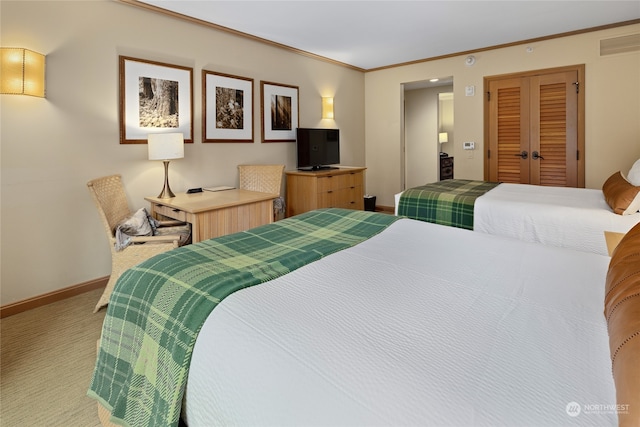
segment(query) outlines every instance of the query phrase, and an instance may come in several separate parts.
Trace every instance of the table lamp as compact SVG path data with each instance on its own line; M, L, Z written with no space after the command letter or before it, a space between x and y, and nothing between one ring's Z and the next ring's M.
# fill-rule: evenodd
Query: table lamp
M438 140L441 145L444 143L448 142L448 133L446 132L440 132L438 135ZM440 155L443 156L444 154L441 146Z
M158 197L163 199L175 197L175 194L171 191L168 178L168 168L170 160L175 159L184 158L184 139L182 133L165 133L161 134L148 134L148 154L149 160L162 160L164 163L164 187Z

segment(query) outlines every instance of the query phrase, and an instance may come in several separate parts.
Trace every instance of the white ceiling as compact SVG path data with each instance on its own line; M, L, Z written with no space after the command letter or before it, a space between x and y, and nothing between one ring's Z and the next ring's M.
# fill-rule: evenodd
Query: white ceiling
M243 1L191 0L142 0L142 2L318 55L365 70L468 51L632 20L640 19L640 1L591 0L539 1L482 1L438 1L434 0L410 1L357 0L353 1L324 0L320 1L306 0L273 1L267 0Z

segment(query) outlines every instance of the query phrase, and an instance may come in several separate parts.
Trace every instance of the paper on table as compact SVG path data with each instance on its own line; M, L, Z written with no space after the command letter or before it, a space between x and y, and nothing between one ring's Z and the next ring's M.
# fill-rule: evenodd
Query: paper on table
M226 186L216 186L214 187L203 187L203 190L210 191L214 191L212 192L219 191L230 190L235 188L236 187Z

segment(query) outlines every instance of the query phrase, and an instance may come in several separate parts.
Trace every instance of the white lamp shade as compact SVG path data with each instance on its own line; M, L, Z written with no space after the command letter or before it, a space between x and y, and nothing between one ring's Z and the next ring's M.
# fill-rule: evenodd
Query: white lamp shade
M440 144L448 142L448 133L446 132L440 132L438 138Z
M184 138L182 133L165 133L161 134L148 134L148 154L149 160L167 160L183 158L184 156Z

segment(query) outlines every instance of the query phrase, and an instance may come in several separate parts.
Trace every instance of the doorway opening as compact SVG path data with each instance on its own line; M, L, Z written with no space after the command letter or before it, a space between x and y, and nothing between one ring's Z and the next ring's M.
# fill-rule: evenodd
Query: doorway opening
M452 150L453 144L453 76L436 78L401 84L402 94L402 113L401 156L402 190L439 180L440 162L440 151ZM450 106L450 112L441 112L440 94L451 93L450 103L446 101L447 96L443 96L444 105ZM447 143L440 143L439 136L441 132L448 132Z

